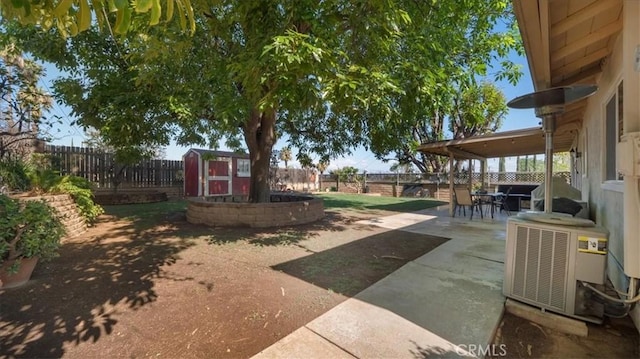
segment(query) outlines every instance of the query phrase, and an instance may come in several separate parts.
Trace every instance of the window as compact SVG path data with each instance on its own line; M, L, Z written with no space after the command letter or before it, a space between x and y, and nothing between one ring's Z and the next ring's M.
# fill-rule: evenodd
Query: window
M617 170L616 165L616 148L617 144L620 140L623 133L623 98L622 81L618 87L616 92L608 102L605 108L605 147L605 180L609 181L616 180L622 180L622 177Z
M246 159L238 159L237 162L237 176L240 177L250 177L250 160Z

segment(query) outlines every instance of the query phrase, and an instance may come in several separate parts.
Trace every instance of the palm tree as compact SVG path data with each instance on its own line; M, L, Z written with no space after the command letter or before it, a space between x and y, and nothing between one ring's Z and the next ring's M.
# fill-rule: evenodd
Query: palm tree
M329 163L328 162L320 161L316 166L316 167L320 173L319 182L319 189L322 190L322 175L329 165Z
M289 178L288 171L288 162L292 160L292 155L291 148L287 146L282 149L279 153L279 159L285 162L285 173L284 180L285 186L288 178Z
M291 161L292 159L292 155L291 148L289 147L284 147L279 153L279 159L285 162L285 169L289 168L288 167L288 161Z

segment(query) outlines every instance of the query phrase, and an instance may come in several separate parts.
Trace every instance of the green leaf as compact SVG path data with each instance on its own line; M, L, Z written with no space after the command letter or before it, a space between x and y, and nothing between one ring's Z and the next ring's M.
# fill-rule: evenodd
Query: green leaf
M138 0L134 3L136 3L135 10L138 13L144 13L148 11L152 8L153 4L153 0Z
M118 7L116 5L116 1L114 0L108 0L108 10L110 13L118 11Z
M172 19L174 11L174 1L176 0L167 0L166 20L168 23Z
M116 20L115 29L116 34L124 34L127 32L131 22L131 18L132 12L131 8L127 7L118 11Z
M61 0L59 4L56 7L53 12L53 16L59 18L68 13L72 5L74 0Z
M113 0L115 6L118 10L122 10L130 6L128 0Z
M160 0L152 0L152 5L151 10L150 19L149 23L151 26L156 25L159 23L161 15L161 7Z
M79 0L79 11L77 15L78 31L81 32L86 30L90 27L91 23L91 14L89 4L86 2L89 0Z

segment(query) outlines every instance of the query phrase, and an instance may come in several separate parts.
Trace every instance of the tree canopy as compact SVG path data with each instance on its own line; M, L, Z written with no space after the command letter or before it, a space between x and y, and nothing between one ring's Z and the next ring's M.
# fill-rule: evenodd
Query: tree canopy
M135 14L149 14L148 25L156 25L161 22L168 22L175 18L177 18L183 30L195 30L195 18L190 0L83 0L64 0L52 1L30 0L0 0L0 13L4 19L17 21L26 25L34 25L46 30L54 28L63 36L75 36L80 32L88 30L94 22L111 33L125 34L131 26ZM163 15L162 9L164 5L166 10Z
M45 116L45 112L52 107L53 100L50 94L40 87L38 82L43 74L43 68L33 61L25 57L11 43L0 48L0 160L10 153L18 157L27 157L32 150L34 140L43 136L43 132L40 128Z
M269 161L273 147L279 137L286 135L288 144L298 149L297 158L304 165L310 165L313 154L325 162L361 145L381 156L397 150L408 138L417 121L435 121L443 111L451 113L451 100L457 92L473 87L477 76L486 75L489 64L498 59L501 63L494 76L517 80L517 68L506 59L509 51L518 46L518 39L509 23L512 19L509 0L467 0L413 1L361 0L297 1L275 0L246 1L232 0L206 1L192 1L195 30L193 35L186 34L174 23L151 27L147 21L132 17L127 33L114 37L102 27L93 27L70 38L60 37L61 28L53 27L46 31L9 25L5 30L38 58L54 63L71 74L55 84L56 95L71 107L81 125L95 128L116 148L130 148L141 145L166 145L173 137L179 144L216 146L224 139L231 148L248 149L251 160L251 201L268 201ZM502 31L496 27L501 20L507 22Z
M470 83L466 88L453 84L449 90L453 92L453 96L444 96L431 113L425 113L416 117L416 121L410 132L405 133L404 141L398 141L395 150L399 163L415 165L422 173L439 173L444 171L447 159L437 155L416 152L415 147L423 143L438 141L444 139L445 122L448 122L448 130L454 140L494 132L499 129L507 112L506 100L502 92L491 82L484 81L479 83Z

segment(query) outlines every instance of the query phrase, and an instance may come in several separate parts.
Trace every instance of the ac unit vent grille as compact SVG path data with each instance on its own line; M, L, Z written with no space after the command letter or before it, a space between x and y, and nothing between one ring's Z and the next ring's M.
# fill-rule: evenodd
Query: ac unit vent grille
M533 300L536 300L538 290L539 278L538 276L540 256L540 230L531 228L529 231L529 237L527 243L527 258L525 294L525 298ZM545 283L541 283L539 284L545 285Z
M563 232L555 232L554 249L552 256L553 257L552 270L552 281L553 285L552 287L551 306L559 308L565 308L567 271L568 258L569 254L569 233Z
M525 274L526 264L525 266L527 256L526 245L525 241L528 236L528 227L518 226L516 232L515 266L514 271L513 290L513 294L520 297L524 297L525 280L524 281Z
M513 287L513 295L551 307L561 310L565 310L566 302L566 276L569 251L569 233L531 228L524 226L517 226L516 233L515 260Z

